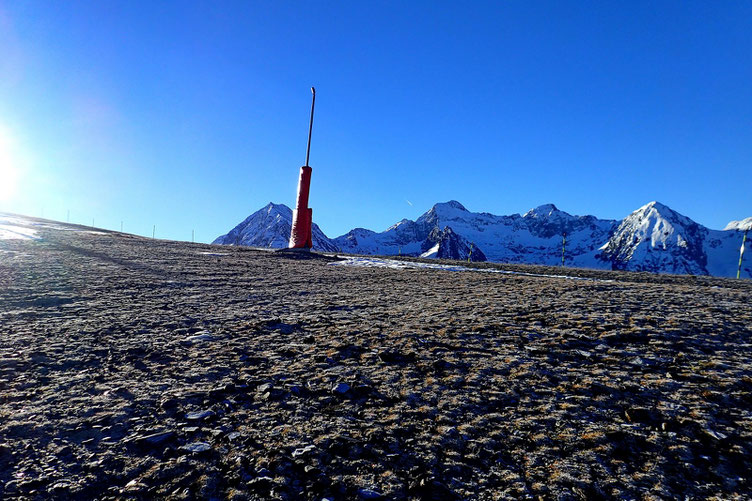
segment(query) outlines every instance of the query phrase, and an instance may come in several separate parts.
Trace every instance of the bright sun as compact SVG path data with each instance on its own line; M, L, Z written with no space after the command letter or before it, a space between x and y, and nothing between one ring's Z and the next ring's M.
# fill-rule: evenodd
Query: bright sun
M0 124L0 202L7 202L16 195L20 173L19 161L16 154L14 141L10 133Z

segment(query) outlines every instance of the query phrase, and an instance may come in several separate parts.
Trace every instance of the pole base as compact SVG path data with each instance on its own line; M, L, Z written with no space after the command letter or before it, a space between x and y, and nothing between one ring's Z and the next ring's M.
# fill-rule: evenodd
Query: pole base
M288 252L293 253L310 253L312 252L311 248L305 247L300 247L298 248L286 248L276 249L275 252L284 253Z

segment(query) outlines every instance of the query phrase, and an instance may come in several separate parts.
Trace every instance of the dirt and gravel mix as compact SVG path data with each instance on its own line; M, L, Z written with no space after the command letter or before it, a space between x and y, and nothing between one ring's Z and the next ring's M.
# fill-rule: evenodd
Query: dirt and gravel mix
M752 499L752 283L742 281L517 266L503 268L520 274L342 265L338 259L157 240L71 226L39 227L36 240L0 240L0 497L38 499L562 499ZM559 278L563 273L587 279Z

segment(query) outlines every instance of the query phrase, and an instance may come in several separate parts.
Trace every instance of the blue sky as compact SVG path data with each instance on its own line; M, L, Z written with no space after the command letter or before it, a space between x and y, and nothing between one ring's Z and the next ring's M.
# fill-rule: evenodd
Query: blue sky
M377 2L47 2L0 0L0 210L64 220L69 209L71 221L111 228L149 235L156 224L158 237L189 240L194 228L198 241L210 241L270 201L293 206L299 166L304 164L311 84L318 89L311 158L314 219L331 238L357 226L382 230L404 217L414 219L438 202L456 198L471 210L510 215L550 201L566 212L618 219L654 199L714 229L752 214L752 2L611 1Z

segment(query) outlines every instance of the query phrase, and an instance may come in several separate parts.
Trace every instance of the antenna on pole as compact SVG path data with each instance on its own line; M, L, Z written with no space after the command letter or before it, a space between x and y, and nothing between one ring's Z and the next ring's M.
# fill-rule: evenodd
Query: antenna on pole
M311 142L312 130L314 115L315 100L316 94L315 87L311 87L312 95L312 101L310 117L309 130L307 145L307 149L305 166L309 166L309 159Z
M308 203L312 170L309 165L310 149L313 123L315 102L315 88L311 86L312 99L308 138L305 165L301 167L300 172L295 210L293 212L293 218L289 243L289 248L294 249L304 249L308 250L312 248L312 209L308 207Z

